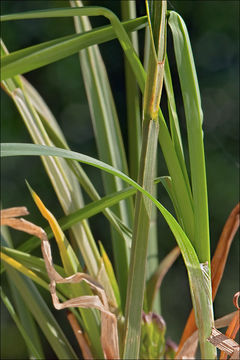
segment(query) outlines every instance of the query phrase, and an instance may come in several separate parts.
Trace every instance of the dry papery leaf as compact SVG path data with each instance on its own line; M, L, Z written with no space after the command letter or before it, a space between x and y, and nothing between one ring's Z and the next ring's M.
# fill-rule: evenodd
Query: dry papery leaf
M218 244L211 262L211 268L212 290L212 297L214 301L218 288L222 278L226 263L231 244L236 233L238 229L240 221L240 203L238 203L231 212L225 224L220 237ZM184 344L191 335L195 332L197 328L195 322L194 311L192 310L189 316L186 324L180 341L178 350L176 354L175 359L179 359L179 354Z
M239 359L240 349L240 348L239 344L232 339L223 334L215 328L212 328L212 331L210 336L207 340L216 347L223 351L228 355L230 356L230 359Z
M195 359L195 356L198 344L198 330L194 330L196 331L185 341L180 350L178 353L177 357L174 358L176 359ZM216 328L222 328L228 326L231 322L234 317L237 313L237 311L235 311L216 320L215 320L214 324Z
M38 237L41 239L44 235L45 233L43 229L30 222L29 222L22 218L17 218L20 216L28 215L29 213L26 207L12 207L14 208L5 209L0 211L1 226L5 225L20 231L22 231Z
M27 208L14 208L3 210L1 212L1 225L7 225L16 229L35 235L41 239L41 248L46 268L50 281L50 291L54 307L59 310L71 307L95 308L101 311L101 343L105 359L119 359L119 351L117 325L117 320L115 315L110 312L106 295L104 290L100 284L87 274L83 273L77 273L71 276L64 278L54 269L52 258L51 249L46 233L43 229L23 219L18 219L14 217L28 214ZM64 302L60 303L56 293L56 283L76 283L84 281L95 291L97 295L91 296L83 296L71 299ZM86 347L81 347L83 354L85 354L87 359L91 359L90 353L87 353Z

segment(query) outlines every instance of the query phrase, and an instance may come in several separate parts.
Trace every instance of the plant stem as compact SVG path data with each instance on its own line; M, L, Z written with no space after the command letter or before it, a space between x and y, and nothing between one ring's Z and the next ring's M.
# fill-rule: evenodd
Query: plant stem
M124 359L134 359L138 358L141 330L141 312L143 304L145 281L147 250L151 213L151 202L144 196L138 192L136 198L136 205L132 245L130 267L128 285L126 308L125 333L125 338ZM152 188L152 179L154 175L154 169L158 137L158 122L151 120L148 122L143 124L143 140L141 156L139 180L139 184L151 192Z
M143 135L138 183L152 194L153 188L153 182L155 171L159 126L158 121L158 110L161 97L164 69L165 47L165 24L166 2L162 0L155 9L155 12L150 14L148 7L148 3L146 2L150 32L151 32L151 43L146 84L144 93L143 108ZM148 243L150 224L152 213L152 207L151 203L146 197L139 193L137 193L135 209L135 213L129 275L125 319L125 339L123 359L135 359L139 357L139 353L141 332L141 322L146 274L146 270ZM151 26L154 18L153 28Z

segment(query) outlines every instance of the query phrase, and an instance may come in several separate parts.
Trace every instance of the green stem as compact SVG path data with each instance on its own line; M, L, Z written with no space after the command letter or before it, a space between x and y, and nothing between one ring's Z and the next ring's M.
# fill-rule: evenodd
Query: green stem
M133 235L128 285L126 307L125 332L125 345L123 357L125 359L134 359L138 358L140 344L141 326L141 313L143 305L144 290L145 284L146 263L149 231L151 215L151 202L144 196L138 192L136 198L136 207L134 221ZM151 120L148 122L144 122L143 129L143 139L140 166L139 183L141 185L150 192L152 191L152 181L154 174L154 169L156 154L158 139L158 122Z

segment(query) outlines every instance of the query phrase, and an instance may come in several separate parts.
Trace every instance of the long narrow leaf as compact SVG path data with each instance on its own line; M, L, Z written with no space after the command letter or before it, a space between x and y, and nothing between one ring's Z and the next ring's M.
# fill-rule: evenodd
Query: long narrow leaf
M174 47L176 59L182 92L187 126L189 152L191 173L191 178L193 198L194 218L194 236L191 240L201 263L207 262L210 270L210 250L209 227L207 189L205 164L203 138L202 125L203 118L200 95L195 67L190 42L185 24L180 16L174 12L170 12L169 23L173 36ZM204 339L199 338L201 347L201 352L203 357L214 358L216 352L214 348L207 343ZM212 298L210 295L209 303L212 308ZM209 287L211 287L211 282L209 277ZM209 319L210 325L213 326L211 323L212 319ZM208 336L205 333L205 338Z
M42 352L38 352L40 351L35 347L32 339L29 335L25 330L23 325L22 325L20 320L14 308L14 307L9 298L4 292L2 289L2 287L0 287L1 297L2 300L9 312L9 313L13 319L17 326L20 332L23 337L26 344L32 355L37 359L42 359L44 355L43 354Z
M72 159L77 160L108 172L119 177L128 183L133 186L143 194L153 201L164 217L174 235L182 254L188 273L193 304L197 325L202 333L200 336L202 337L207 333L211 333L211 326L209 326L209 319L211 319L212 314L209 305L209 288L207 291L207 286L203 288L203 284L207 284L204 277L198 258L190 241L180 226L172 215L148 192L137 183L126 175L118 170L100 161L85 155L61 149L31 144L2 144L1 157L27 155L38 155L67 157Z
M140 165L138 177L138 183L149 192L153 193L154 189L153 182L156 171L156 159L159 127L158 120L158 112L161 96L163 80L165 53L166 38L165 34L166 22L165 23L167 5L166 1L157 2L156 12L160 13L152 28L151 23L152 20L148 13L150 33L152 35L146 83L144 92L143 105L142 144L141 150ZM152 215L152 202L138 191L136 198L131 256L128 283L126 308L125 317L125 333L123 359L130 359L138 358L140 347L141 325L142 312L144 299L144 293L146 274L147 255L150 226ZM150 15L156 16L155 13Z
M44 101L35 89L22 77L21 79L24 85L24 87L33 105L38 112L41 117L44 126L51 140L54 145L65 149L69 149L67 144L60 129L59 128L55 119L50 111ZM83 188L92 200L96 200L101 199L97 191L88 177L80 165L80 164L75 161L70 160L66 159L68 165L75 175L77 179ZM105 215L123 239L128 243L130 242L130 237L123 228L122 224L118 218L107 208L104 212ZM83 255L86 262L89 266L89 264L93 266L95 262L92 258L90 252L85 258L83 250ZM100 263L99 257L96 251L96 247L92 243L91 246L94 252L96 257ZM73 181L71 185L75 185ZM33 243L30 244L33 246Z
M26 305L31 312L36 321L42 330L47 340L56 354L60 359L76 359L78 358L68 341L63 332L50 311L34 284L28 279L21 276L17 271L13 269L8 265L6 265L7 271L12 282L13 282L20 293Z
M173 182L175 194L182 214L180 220L182 225L190 238L192 238L194 233L194 226L192 212L192 206L191 199L189 199L189 192L186 186L185 179L183 174L168 130L161 111L160 110L159 117L159 127L160 125L159 139L168 169ZM132 46L125 34L122 36L122 29L119 22L115 18L111 20L114 25L114 29L118 38L122 45L123 49L129 58L132 69L134 72L141 91L144 92L145 74L143 67L138 59ZM35 16L38 17L37 13L31 12L27 14L9 16L13 19L22 18L26 17L31 18ZM94 11L86 11L86 16L95 14L99 16L101 12L95 9L91 9ZM42 11L39 16L45 17L54 15L54 11L49 13ZM46 59L46 56L39 54L38 58ZM189 219L189 221L184 224L183 219ZM62 12L57 16L64 16ZM5 17L4 20L9 19ZM82 12L83 16L85 12ZM183 202L182 199L186 199Z
M193 195L194 219L194 238L191 239L193 243L201 262L207 261L210 267L210 252L209 229L207 193L204 153L202 125L203 118L199 88L192 52L187 30L182 18L175 12L171 10L169 20L169 24L173 34L174 48L182 92L187 125L188 139L191 173L191 179Z
M49 158L43 159L43 161L46 169L52 182L61 204L65 212L68 213L72 210L81 207L82 203L81 195L77 180L69 169L65 162L59 159ZM13 92L12 90L11 95L17 106L33 139L37 143L50 145L52 144L44 128L38 115L24 90L23 84L21 82L21 78L16 79L20 84L21 89L17 87ZM91 274L97 277L101 264L100 256L90 230L85 220L81 223L78 223L72 227L73 234L78 245L81 250L82 254ZM99 327L96 316L93 316L91 310L80 310L84 318L85 328L88 328L90 323L92 324L92 330L89 336L92 337L92 343L96 348L99 357L102 353L98 339ZM103 268L100 274L102 278L101 281L110 289L111 289L107 275ZM83 292L82 294L86 292L86 286L83 284L78 284L78 290ZM5 87L9 88L9 79L4 82Z
M12 296L8 299L1 288L1 296L3 301L7 307L22 335L28 348L29 356L35 356L40 359L44 357L44 355L40 335L36 323L31 313L25 304L22 298L14 284L10 281L7 274L7 278ZM4 245L6 249L12 250L12 242L7 240L8 236L11 241L10 233L9 235L8 232L4 231L1 225L1 248L2 252L4 248L2 245ZM1 264L1 268L5 268L2 262ZM13 299L13 303L11 306L11 297ZM14 304L16 309L14 311Z
M2 247L3 254L1 254L2 264L4 268L4 263L10 265L11 267L32 280L37 284L41 286L48 291L49 290L48 277L46 274L46 268L43 259L38 258L28 254L6 247ZM65 285L59 284L58 287L57 294L61 301L65 301L70 298L69 290ZM84 326L81 318L79 314L75 309L71 309L75 316L78 320L81 325ZM64 270L60 266L54 265L55 269L61 273L64 277L65 273ZM13 282L10 284L14 286ZM26 254L28 258L26 260ZM34 332L33 334L29 333L34 336ZM47 281L44 279L47 278Z
M49 64L74 54L80 50L95 44L100 44L114 39L116 35L113 30L112 26L105 26L83 34L76 34L58 38L58 39L49 41L20 50L7 55L2 58L1 80L5 80L18 74L23 74L27 72ZM136 31L146 26L147 20L146 16L140 18L124 22L123 25L127 31Z
M175 247L161 262L156 270L152 275L150 279L148 280L146 288L146 293L145 293L147 300L146 309L144 310L148 312L152 311L154 298L159 290L161 284L164 277L167 272L179 255L180 251L178 247Z
M1 17L1 20L4 21L24 19L41 18L61 17L82 16L103 16L107 18L111 23L116 34L122 46L129 61L133 68L135 75L139 69L133 67L135 64L140 62L134 50L133 52L131 43L126 32L121 23L114 13L107 9L102 7L82 7L84 8L66 9L52 9L29 12L18 14L5 15ZM13 74L8 73L8 75L5 71L4 79L11 77ZM56 47L53 52L56 53ZM20 72L14 73L16 74Z
M59 225L60 225L62 230L67 230L73 225L81 220L86 219L99 213L108 207L110 207L116 203L122 200L126 197L131 196L136 193L136 189L129 187L119 192L108 195L99 200L98 200L87 205L83 208L76 211L58 220ZM37 237L32 237L20 245L17 249L27 253L31 252L31 251L36 248L40 245L40 241ZM45 230L49 239L53 238L53 233L50 227L45 228ZM162 182L164 186L165 181L165 177L160 177L155 179L155 183ZM120 227L122 228L121 232L125 231L131 235L131 230L125 227ZM120 220L116 218L116 223L120 224ZM120 226L116 226L116 230L118 230Z
M127 173L128 169L119 122L111 89L104 63L97 45L80 51L79 57L86 91L91 114L97 147L100 159ZM129 263L129 248L126 239L119 236L115 229L111 229L112 235L112 241L116 271L120 288L123 308L125 304L127 279ZM120 203L113 208L114 213L122 219L127 226L131 226L132 222L132 198ZM117 178L110 177L103 173L103 179L105 194L120 190L126 185ZM78 33L91 30L91 26L87 17L74 17L75 28ZM70 1L71 5L76 9L81 9L82 1Z
M190 198L192 197L190 185L185 163L180 130L178 119L173 88L170 69L168 59L166 55L165 69L164 74L164 82L167 94L169 115L171 134L174 145L179 161L182 171L183 172L188 189Z

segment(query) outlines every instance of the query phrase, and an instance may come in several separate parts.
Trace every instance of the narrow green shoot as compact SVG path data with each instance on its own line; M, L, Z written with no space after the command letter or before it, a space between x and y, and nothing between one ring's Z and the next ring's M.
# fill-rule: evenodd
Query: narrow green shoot
M146 84L144 95L142 139L142 144L139 173L138 178L138 183L151 193L153 189L153 181L155 172L158 134L158 122L157 120L163 80L164 59L165 53L165 20L167 4L161 1L160 17L154 24L152 30L151 18L149 12L148 15L150 31L154 31L154 39L151 35L151 50L149 60ZM141 322L146 274L146 269L148 242L149 232L151 217L151 202L140 193L137 193L136 199L134 221L133 234L127 296L125 320L125 341L123 355L123 359L136 359L139 355L140 344ZM148 9L148 2L146 4Z

